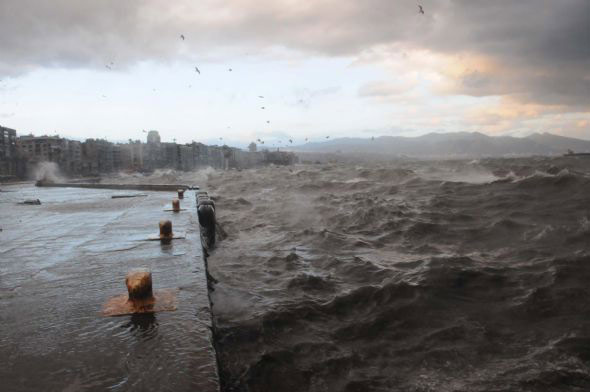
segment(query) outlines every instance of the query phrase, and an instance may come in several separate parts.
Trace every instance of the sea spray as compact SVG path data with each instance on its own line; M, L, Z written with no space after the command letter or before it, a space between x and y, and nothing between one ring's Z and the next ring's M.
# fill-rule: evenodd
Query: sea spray
M34 174L35 180L47 183L57 183L63 181L63 177L60 172L58 165L54 162L45 161L38 163L34 170Z

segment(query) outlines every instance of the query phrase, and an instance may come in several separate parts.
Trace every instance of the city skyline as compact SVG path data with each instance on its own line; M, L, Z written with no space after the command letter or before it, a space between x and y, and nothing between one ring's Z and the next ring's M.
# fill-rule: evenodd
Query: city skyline
M547 0L508 2L423 1L424 14L420 14L416 2L373 0L365 3L324 1L310 3L278 2L175 2L173 6L157 0L128 3L109 1L93 4L64 0L51 4L31 0L21 1L5 0L0 7L0 52L0 123L22 133L57 134L72 138L104 138L114 141L142 138L142 129L157 129L166 141L213 143L217 140L243 146L258 138L274 142L289 139L299 142L330 137L416 136L432 132L480 132L490 135L526 136L536 132L546 132L590 140L590 53L586 42L590 11L588 2L572 0L558 4Z

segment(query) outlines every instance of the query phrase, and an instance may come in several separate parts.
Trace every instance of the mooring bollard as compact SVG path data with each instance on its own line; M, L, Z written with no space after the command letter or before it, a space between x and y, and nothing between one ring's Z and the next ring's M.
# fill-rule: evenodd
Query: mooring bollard
M169 242L173 239L172 222L169 220L163 220L159 222L160 236L160 240L163 242Z
M178 193L178 197L179 199L183 199L184 195L185 189L178 189L177 192Z
M176 290L164 289L159 290L154 293L152 287L152 275L149 269L136 269L128 272L125 279L128 293L119 295L112 297L104 304L102 314L105 316L117 316L129 314L146 313L151 313L161 311L171 311L176 310Z
M125 281L128 291L128 300L132 302L141 301L150 301L154 299L152 288L152 276L150 270L141 269L133 270L128 273Z
M180 210L180 203L179 199L176 199L176 198L172 200L172 208L173 212L179 212Z

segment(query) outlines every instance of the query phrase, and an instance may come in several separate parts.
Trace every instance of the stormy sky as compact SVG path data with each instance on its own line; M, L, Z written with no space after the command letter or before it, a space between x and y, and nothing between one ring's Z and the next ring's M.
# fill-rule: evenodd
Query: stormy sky
M290 138L299 141L341 136L416 135L432 132L472 131L520 136L541 131L590 139L590 1L586 0L423 0L424 15L419 13L416 0L327 0L137 1L115 0L86 1L72 0L0 0L0 125L16 128L20 133L59 134L77 138L100 137L116 140L144 138L143 129L158 129L165 140L246 143L260 137L273 144Z

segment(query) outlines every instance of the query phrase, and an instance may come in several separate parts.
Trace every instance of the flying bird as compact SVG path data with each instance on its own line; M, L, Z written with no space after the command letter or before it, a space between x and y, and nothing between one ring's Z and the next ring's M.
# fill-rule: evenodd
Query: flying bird
M146 130L142 130L143 133L147 133L147 131Z
M289 139L289 143L293 143L292 139Z
M106 68L110 70L113 68L109 65L105 65Z
M185 36L182 34L181 33L180 38L183 40L185 40Z
M229 68L228 71L231 72L232 72L232 68Z
M423 8L423 6L418 4L419 9L419 13L421 14L425 14Z
M257 96L262 99L265 97L263 96L259 95L261 96Z
M269 120L266 121L268 125L270 122Z
M326 139L329 139L330 137L331 136L326 136Z
M308 138L305 138L305 141L308 141Z
M261 106L261 109L265 109L264 105L262 108Z
M200 69L199 71L198 67L195 66L195 71L200 74L201 74Z

